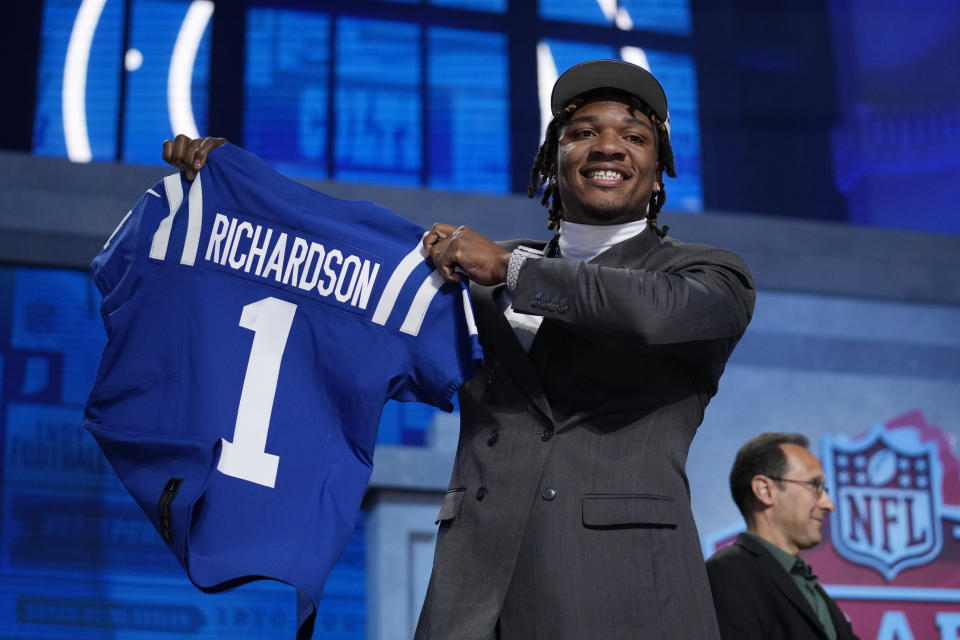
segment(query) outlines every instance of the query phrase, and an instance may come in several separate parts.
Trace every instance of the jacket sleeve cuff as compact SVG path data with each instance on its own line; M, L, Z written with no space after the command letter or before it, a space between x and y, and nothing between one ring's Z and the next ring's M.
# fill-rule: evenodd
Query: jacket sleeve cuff
M506 284L508 289L511 293L515 291L523 264L529 259L539 259L543 257L543 252L523 246L519 246L512 251L508 264L506 279Z

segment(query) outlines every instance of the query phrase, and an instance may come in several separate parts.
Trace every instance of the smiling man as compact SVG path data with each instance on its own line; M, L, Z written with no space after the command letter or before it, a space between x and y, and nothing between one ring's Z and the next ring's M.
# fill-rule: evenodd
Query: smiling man
M748 526L748 531L738 536L734 544L717 552L706 564L723 640L850 640L856 638L848 621L834 602L819 585L808 564L797 554L820 543L822 522L836 507L824 487L825 478L820 463L807 448L808 439L800 434L764 433L747 442L738 453L730 475L731 493Z
M495 243L469 228L435 224L423 241L438 269L450 281L468 273L485 357L483 372L460 389L461 433L451 481L441 510L433 571L416 634L418 640L716 639L718 630L690 505L685 463L688 450L728 358L753 315L754 289L748 269L735 254L666 237L656 218L666 199L664 175L675 176L666 97L657 80L645 69L619 61L601 60L579 64L559 77L552 94L553 115L531 172L530 196L543 187L542 203L549 208L548 227L559 231L549 243L520 241Z
M650 119L641 113L632 112L619 98L618 93L601 90L588 95L594 100L576 110L563 130L558 151L558 190L563 202L567 203L563 215L566 223L615 225L642 219L647 213L638 211L635 204L660 188L662 169L658 166L656 132Z
M551 94L552 118L531 170L530 197L543 188L542 204L549 208L548 227L559 231L550 242L516 241L496 243L469 228L437 223L424 237L423 245L443 278L453 281L467 273L484 357L482 373L460 388L461 432L451 482L437 519L439 527L433 570L416 633L417 640L717 640L719 632L690 503L685 464L688 450L729 357L751 319L756 292L744 261L727 251L667 238L656 217L667 199L663 176L675 177L666 95L657 80L644 68L611 59L578 64L560 76ZM227 142L222 138L191 139L181 135L164 143L163 158L193 180L211 151Z

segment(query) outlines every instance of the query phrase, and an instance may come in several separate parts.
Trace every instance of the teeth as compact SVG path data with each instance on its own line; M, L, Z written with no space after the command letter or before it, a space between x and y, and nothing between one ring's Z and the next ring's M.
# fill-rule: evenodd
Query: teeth
M595 170L588 172L587 177L591 179L610 180L623 180L623 174L610 170Z

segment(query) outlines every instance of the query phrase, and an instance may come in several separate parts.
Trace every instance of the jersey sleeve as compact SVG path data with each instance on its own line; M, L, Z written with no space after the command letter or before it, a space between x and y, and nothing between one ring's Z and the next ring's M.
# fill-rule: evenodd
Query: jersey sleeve
M479 371L483 358L466 282L444 283L438 272L434 271L428 280L438 287L438 294L433 297L422 318L413 352L413 362L406 384L393 396L396 400L425 402L447 411L453 410L452 398L457 389Z
M172 217L183 203L183 188L179 174L174 174L148 189L120 222L90 265L91 274L103 298L101 309L105 319L109 313L118 308L135 292L137 267L149 255L156 231L161 228L165 219Z
M457 389L476 374L483 359L466 281L447 283L433 265L422 246L422 238L426 231L394 214L383 217L382 213L372 219L379 234L392 229L395 258L388 264L384 287L378 291L370 320L376 325L382 325L390 337L391 351L404 354L398 370L403 372L391 381L388 397L395 400L424 402L450 412L453 408L452 398Z

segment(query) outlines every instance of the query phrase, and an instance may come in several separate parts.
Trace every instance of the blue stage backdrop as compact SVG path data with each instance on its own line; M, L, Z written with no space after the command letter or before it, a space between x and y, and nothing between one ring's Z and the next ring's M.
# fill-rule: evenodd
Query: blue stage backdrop
M396 2L373 3L372 9L353 15L348 6L329 11L323 1L277 8L273 3L248 2L241 18L243 33L224 33L243 56L236 104L212 104L219 96L211 93L211 34L216 13L210 0L62 0L44 3L33 144L34 154L68 157L77 161L112 160L142 164L159 164L159 142L180 132L193 136L235 134L207 129L210 108L239 113L237 140L288 176L502 194L525 188L525 180L536 146L542 121L515 122L511 115L511 82L519 78L530 87L550 87L558 74L589 57L622 58L648 67L660 78L671 100L671 120L676 161L681 177L670 184L670 208L692 212L703 209L695 60L692 54L691 19L687 1L631 0L612 12L592 0L542 2L530 18L542 22L545 38L539 41L502 15L508 10L502 0L435 0L442 13L421 4L400 15ZM519 99L534 113L536 99L545 107L549 97L534 91ZM576 22L590 29L570 41Z
M524 193L554 77L588 57L621 58L650 68L664 84L670 99L672 135L679 178L668 182L668 209L697 213L702 210L798 217L937 232L960 233L960 219L953 205L960 196L960 85L952 65L960 53L960 5L952 0L928 0L908 10L901 3L818 0L800 11L786 7L761 10L745 0L730 0L721 4L680 0L370 0L353 5L324 0L215 2L211 0L46 0L25 20L24 56L36 51L36 92L13 92L0 112L25 139L19 148L50 157L157 164L159 141L177 134L224 135L262 156L290 176L496 194Z

